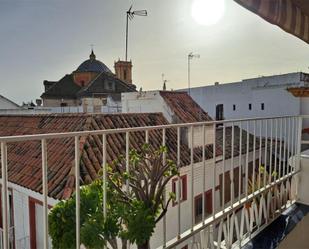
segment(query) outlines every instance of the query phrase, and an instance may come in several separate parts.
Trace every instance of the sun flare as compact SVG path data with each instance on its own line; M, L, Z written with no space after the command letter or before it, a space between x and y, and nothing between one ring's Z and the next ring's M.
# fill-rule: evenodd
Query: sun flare
M210 26L216 24L222 17L224 13L225 5L225 4L224 0L194 0L193 4L192 5L191 13L193 18L198 24Z

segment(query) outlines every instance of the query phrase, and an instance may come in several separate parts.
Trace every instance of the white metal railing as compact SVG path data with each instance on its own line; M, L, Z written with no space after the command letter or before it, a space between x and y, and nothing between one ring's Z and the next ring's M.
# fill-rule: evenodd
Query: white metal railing
M299 164L301 147L302 120L307 117L295 116L279 117L242 119L167 125L117 129L31 135L0 137L1 149L2 181L2 196L8 196L8 168L7 150L8 144L29 141L41 141L42 159L43 203L43 219L44 249L48 249L48 201L47 197L48 189L47 140L53 139L74 138L75 154L76 210L76 248L80 248L80 147L79 142L82 136L100 136L102 140L102 158L103 182L106 183L107 136L114 134L125 134L125 151L127 162L129 158L130 134L137 132L144 133L145 142L151 142L150 132L155 131L162 137L162 145L166 144L166 135L168 131L173 130L177 137L175 143L177 147L177 164L180 165L181 149L181 128L186 128L190 131L190 162L187 166L189 169L190 195L188 195L189 210L184 208L179 200L175 210L177 219L175 234L167 234L168 221L165 216L162 225L161 241L159 248L175 248L187 242L200 248L219 248L223 247L230 248L235 244L242 245L247 238L251 238L265 227L297 198L297 180L294 176L300 172ZM194 132L196 127L202 127L202 179L202 221L196 224L194 215L196 188L194 178L196 168L194 160ZM9 208L7 198L2 198L3 226L3 248L9 248L10 239L9 234L8 210ZM219 156L214 153L212 159L206 159L205 151L206 147L205 136L207 128L214 132L212 148L214 152L220 147L224 152ZM204 194L206 182L206 177L210 173L213 177L211 189L212 193L212 214L207 216L205 210L206 199ZM222 205L218 205L216 188L218 173L222 173L221 199ZM275 176L263 174L262 169L257 163L268 166L268 172L277 171ZM222 144L218 144L218 125L223 125L222 132ZM234 177L235 161L239 157L238 179ZM249 192L249 179L258 185L255 191ZM183 218L189 214L191 221L184 224ZM104 214L108 215L105 200L103 204ZM253 164L253 171L249 172L250 157ZM230 201L225 194L226 187L230 192ZM244 133L242 129L253 130L252 134ZM293 158L291 165L287 165L289 157ZM227 153L227 144L231 145L231 151ZM236 138L236 130L239 126L239 137ZM240 156L235 150L236 144L239 148ZM231 181L225 180L227 171ZM230 129L231 133L227 138L227 129ZM178 189L180 189L180 178L178 178ZM253 149L250 149L250 142L253 142ZM245 207L249 202L252 207ZM178 191L178 201L180 198L180 191ZM222 165L220 172L217 166ZM211 167L205 167L211 162ZM102 196L106 196L105 189ZM234 190L238 189L238 195ZM230 186L225 185L228 181ZM258 179L257 184L254 179Z
M13 249L14 249L14 228L13 226L9 228L9 239L8 241L9 247L6 248ZM0 248L3 249L7 247L4 247L3 240L4 242L3 237L3 230L4 229L0 228Z
M30 244L30 236L25 236L25 237L18 239L15 241L15 248L18 249L28 249Z

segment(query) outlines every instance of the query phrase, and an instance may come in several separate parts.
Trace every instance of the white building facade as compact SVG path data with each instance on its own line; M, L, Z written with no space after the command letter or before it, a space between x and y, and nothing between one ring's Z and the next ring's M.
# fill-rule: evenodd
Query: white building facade
M11 100L1 95L0 96L0 110L9 109L21 109L21 107L17 104Z
M257 117L284 116L291 115L309 114L309 109L301 105L308 103L295 97L287 91L288 88L295 87L306 87L309 83L309 74L298 72L300 73L292 73L248 79L237 82L220 84L218 83L201 87L190 88L190 96L211 116L218 120L220 115L224 119L256 118Z

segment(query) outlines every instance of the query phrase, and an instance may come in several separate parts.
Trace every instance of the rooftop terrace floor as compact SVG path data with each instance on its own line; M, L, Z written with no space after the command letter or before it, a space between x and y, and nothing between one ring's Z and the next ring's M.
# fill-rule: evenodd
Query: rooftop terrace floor
M279 245L278 249L308 249L309 247L309 214L306 215L306 216L302 218L296 226L284 239Z
M301 204L294 204L289 208L279 217L260 233L242 248L249 249L273 249L277 248L282 249L309 249L309 206Z

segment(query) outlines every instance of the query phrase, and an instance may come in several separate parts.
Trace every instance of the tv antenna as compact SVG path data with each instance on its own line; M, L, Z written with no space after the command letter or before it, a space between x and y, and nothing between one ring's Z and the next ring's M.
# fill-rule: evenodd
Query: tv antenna
M147 10L140 10L132 11L132 4L131 7L129 9L126 13L126 44L125 57L125 61L127 61L128 47L128 27L129 29L128 24L130 19L131 21L134 17L135 16L147 16Z

